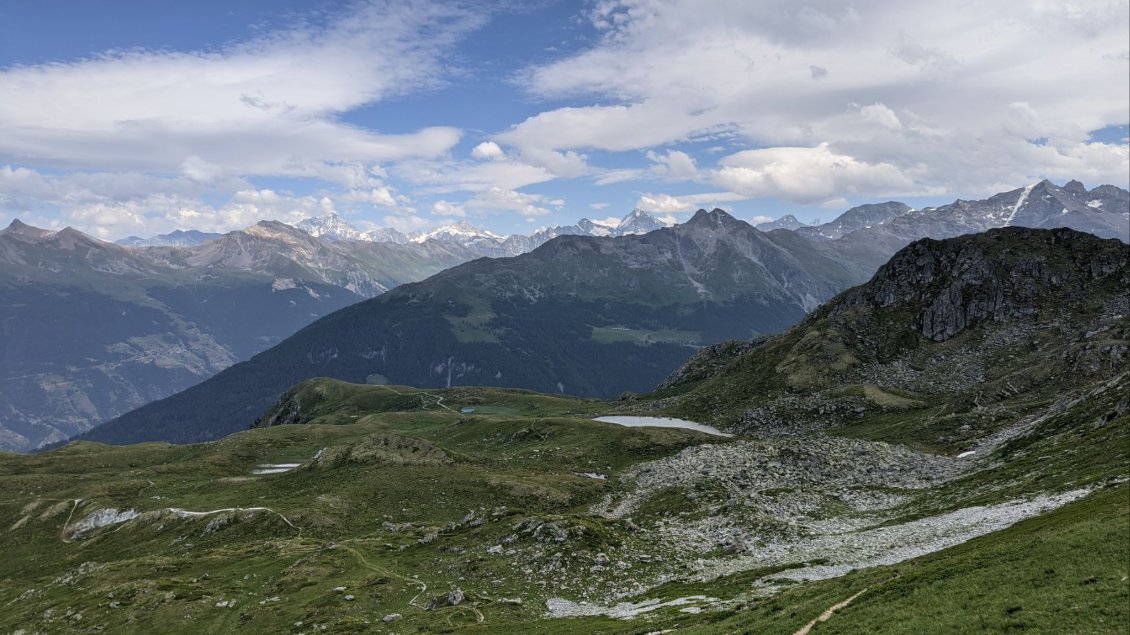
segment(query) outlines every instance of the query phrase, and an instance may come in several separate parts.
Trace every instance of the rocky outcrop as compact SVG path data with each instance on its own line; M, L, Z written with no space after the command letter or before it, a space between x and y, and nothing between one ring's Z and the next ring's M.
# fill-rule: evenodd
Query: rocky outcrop
M1022 228L1001 228L967 239L940 241L925 239L912 244L895 255L868 284L849 291L833 310L833 314L842 314L860 306L879 308L906 308L916 312L915 327L923 337L940 343L983 321L1031 316L1042 310L1079 302L1087 296L1092 287L1111 280L1122 285L1127 283L1130 248L1116 240L1102 240L1072 229L1038 230Z

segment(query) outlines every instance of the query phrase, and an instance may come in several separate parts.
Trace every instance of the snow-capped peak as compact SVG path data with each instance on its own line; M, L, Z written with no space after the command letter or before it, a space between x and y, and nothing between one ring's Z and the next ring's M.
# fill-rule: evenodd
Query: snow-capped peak
M331 211L324 215L305 219L295 224L294 226L316 237L332 241L343 240L366 240L365 234L339 216L336 212Z
M506 237L487 230L480 229L465 221L461 221L457 223L441 226L429 231L415 233L409 236L411 241L421 243L430 240L437 240L465 244L485 240L495 242L502 242Z
M639 234L646 233L665 227L666 225L647 212L637 208L628 213L618 224L615 229L615 235Z

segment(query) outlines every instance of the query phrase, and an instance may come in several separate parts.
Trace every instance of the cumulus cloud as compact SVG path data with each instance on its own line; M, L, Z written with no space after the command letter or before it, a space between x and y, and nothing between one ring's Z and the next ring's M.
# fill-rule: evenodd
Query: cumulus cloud
M441 216L449 216L462 217L466 216L465 209L460 205L443 200L439 200L434 203L432 207L432 213Z
M653 164L651 171L655 174L673 180L692 180L698 177L698 170L695 160L685 152L677 150L668 150L665 154L659 154L649 150L646 156Z
M442 194L461 191L480 192L493 187L513 189L553 180L555 176L548 169L519 161L507 159L469 162L450 160L411 161L402 162L390 169L394 175L414 185L418 191L425 193Z
M68 224L102 238L115 238L133 233L148 234L166 232L185 227L209 231L227 231L242 228L266 218L290 222L336 210L337 203L332 196L320 195L297 196L267 188L257 188L237 178L226 182L226 189L217 190L186 178L124 173L90 173L44 174L32 169L0 166L0 207L9 215L55 227ZM364 191L352 191L339 196L344 203L360 202L395 207L401 214L408 209L388 187ZM218 197L220 203L207 202Z
M916 191L915 182L893 165L882 163L870 164L830 150L827 143L813 148L773 148L743 151L726 157L720 161L721 167L713 172L711 178L713 182L747 198L764 197L777 197L793 201L816 202L847 193L861 193L894 194Z
M504 156L504 152L499 145L491 141L487 141L476 145L472 150L471 154L473 158L490 160L500 158Z
M755 215L750 219L750 223L755 225L763 223L770 222L774 220L772 217L764 215Z
M364 190L356 190L349 192L346 198L349 200L369 203L375 205L386 207L395 207L408 202L404 197L397 198L388 186L382 186Z
M855 183L846 193L873 195L895 190L919 194L943 192L988 193L1005 182L1009 188L1042 176L1068 178L1070 169L1100 181L1126 184L1129 170L1123 146L1090 142L1086 132L1127 121L1130 60L1124 53L1130 34L1126 1L1069 3L1005 2L969 5L959 12L939 3L872 0L855 3L717 0L707 12L694 0L609 0L598 4L587 16L603 36L595 46L525 71L525 84L532 95L574 102L526 118L500 136L511 144L560 150L592 148L608 151L646 149L729 131L754 148L826 148L826 153L851 159L838 171L840 184ZM744 191L790 196L798 191L780 171L722 166L720 180L746 185ZM1026 103L1037 115L1020 128L1014 103ZM824 171L834 168L820 152L806 156ZM1029 141L1047 137L1049 142L1038 147ZM795 155L780 163L798 164Z
M598 33L580 48L563 47L518 73L520 115L487 131L482 142L455 156L463 131L438 120L410 126L351 115L383 100L488 74L494 66L456 52L456 43L490 19L485 6L421 1L357 0L335 10L299 16L289 27L216 48L196 50L119 50L81 59L0 69L0 215L59 219L102 234L166 231L174 227L233 228L255 215L278 217L318 210L324 199L348 212L389 213L404 228L419 227L413 201L421 200L429 218L495 210L535 217L561 210L556 200L526 189L562 179L643 191L639 201L668 215L741 198L773 197L805 204L836 205L850 198L989 194L1044 178L1127 185L1130 164L1127 141L1097 142L1089 132L1125 122L1130 109L1127 0L1070 3L1030 0L970 4L961 11L928 0L812 0L712 0L708 11L697 0L599 0L580 13ZM686 181L718 192L686 195L663 193ZM286 179L299 179L313 197L286 194Z
M507 211L514 211L524 216L530 217L547 215L551 213L550 207L559 208L564 205L564 201L560 199L551 199L539 194L524 193L497 187L492 187L467 200L465 206L484 210Z
M897 130L903 126L897 115L889 108L881 103L877 103L860 108L860 116L864 121L877 124L892 130Z
M723 202L741 200L749 197L733 192L714 192L677 196L662 193L641 195L636 204L637 208L660 214L668 214L694 211L704 207L714 207Z

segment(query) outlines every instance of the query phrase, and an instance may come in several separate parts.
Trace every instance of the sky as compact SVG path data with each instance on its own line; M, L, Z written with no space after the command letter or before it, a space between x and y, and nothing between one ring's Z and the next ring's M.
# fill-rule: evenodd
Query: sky
M1127 186L1130 174L1130 11L1129 1L709 0L482 1L108 0L97 2L0 0L0 226L16 219L50 229L69 225L105 239L189 229L228 232L268 218L291 222L332 211L364 230L387 226L410 232L460 220L504 234L623 215L637 207L680 223L699 207L720 207L755 223L791 213L804 221L829 220L852 205L898 199L916 207L984 197L1044 179Z

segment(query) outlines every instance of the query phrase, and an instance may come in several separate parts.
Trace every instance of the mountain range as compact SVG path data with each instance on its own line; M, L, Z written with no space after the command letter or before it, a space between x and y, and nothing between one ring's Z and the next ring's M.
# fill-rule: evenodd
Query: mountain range
M763 231L786 229L815 240L835 240L851 236L853 240L881 247L887 256L894 254L891 245L902 246L920 238L929 237L940 239L981 232L998 227L1015 226L1039 228L1068 227L1104 238L1116 238L1130 243L1130 192L1112 185L1100 185L1089 190L1079 181L1071 180L1062 187L1044 179L1037 183L998 194L983 200L957 200L951 204L915 210L897 201L853 207L828 223L807 226L790 215L756 226Z
M103 242L71 228L55 231L41 230L16 221L0 232L0 368L0 448L26 450L61 440L140 405L182 390L272 345L317 318L408 281L421 279L452 265L472 259L477 255L455 244L432 241L402 245L379 243L327 244L283 223L267 221L193 245L132 248Z
M1124 632L1130 623L1125 576L1130 543L1128 360L1130 353L1130 245L1072 230L1008 227L943 240L921 239L900 250L865 283L844 291L779 335L733 341L700 350L654 393L604 401L494 387L413 388L304 379L257 415L257 425L216 442L189 446L149 443L118 447L83 441L34 455L0 454L0 528L1 628L15 632L408 632L687 633ZM607 263L599 247L625 242L636 255L657 255L676 242L724 251L722 233L801 240L790 232L756 233L719 214L703 212L686 225L626 239L561 237L509 265L553 263L570 249ZM732 437L687 421L627 419L647 413L714 423Z
M727 339L782 331L843 289L866 278L870 271L850 264L831 244L816 244L789 232L764 233L718 209L698 212L687 223L643 234L609 238L563 235L526 254L510 258L482 259L459 265L419 283L408 284L317 321L279 345L188 390L103 424L82 438L118 443L158 439L182 442L216 438L247 427L284 389L309 376L329 376L349 381L423 386L494 385L597 397L650 389L699 346Z
M420 243L432 240L458 244L484 256L498 257L518 255L533 250L556 236L569 235L612 237L646 233L667 226L650 214L637 208L617 222L595 221L584 218L572 225L547 227L540 228L529 235L517 234L505 236L478 228L465 221L440 226L431 230L404 234L392 228L383 228L362 232L334 212L300 221L295 226L316 237L331 241L356 241L405 243L414 242Z
M616 240L663 227L653 216L636 209L617 223L581 220L574 225L544 228L530 235L499 236L462 222L410 237L388 229L363 235L333 214L298 223L307 231L268 221L242 231L219 235L188 231L153 237L150 247L110 246L70 229L53 233L14 224L0 241L0 252L9 254L3 283L19 301L5 307L8 337L23 340L3 347L4 398L0 399L0 448L27 449L77 433L99 422L189 386L277 342L314 319L356 301L480 256L498 257L524 253L560 236L592 236ZM838 280L828 294L866 278L894 252L914 240L928 236L941 238L1003 225L1070 226L1127 241L1127 191L1109 185L1088 190L1076 181L1059 187L1046 181L977 201L959 201L943 207L914 210L898 202L859 206L822 225L772 229L769 233L804 241L819 260L799 265L821 269L820 258L833 257L849 277ZM72 287L81 279L96 305L106 300L123 319L91 321L57 316L74 303ZM657 336L692 346L704 345L725 334L715 332L703 338ZM133 318L133 304L155 310L160 319ZM829 296L816 294L799 305L808 310ZM81 243L91 258L74 258L71 243ZM215 311L214 294L220 293L229 307L222 314ZM587 394L582 382L568 380L561 386ZM758 331L778 330L787 324L779 321ZM670 370L679 361L673 356L664 362ZM38 252L36 256L17 255L28 248ZM553 389L540 378L537 388ZM647 269L647 261L632 266Z

